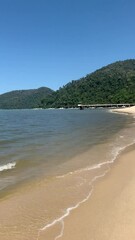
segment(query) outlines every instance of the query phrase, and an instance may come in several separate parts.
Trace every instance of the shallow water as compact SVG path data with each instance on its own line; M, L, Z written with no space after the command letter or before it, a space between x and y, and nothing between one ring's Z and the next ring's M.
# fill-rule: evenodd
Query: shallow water
M77 207L89 197L93 190L93 182L104 175L110 169L111 165L121 150L130 145L135 141L135 137L134 133L135 127L133 118L127 115L114 114L104 110L86 110L82 111L76 110L15 110L13 111L0 111L0 124L1 128L0 133L0 177L1 199L3 199L0 205L1 218L0 229L0 234L3 240L14 239L18 240L37 239L56 239L63 232L63 220L69 214L71 210ZM55 236L51 236L52 228L55 228ZM9 209L6 214L5 208ZM4 199L5 195L9 198Z

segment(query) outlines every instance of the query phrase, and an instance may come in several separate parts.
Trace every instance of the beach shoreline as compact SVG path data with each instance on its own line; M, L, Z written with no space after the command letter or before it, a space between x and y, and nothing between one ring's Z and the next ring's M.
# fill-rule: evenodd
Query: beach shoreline
M135 198L135 192L134 188L135 182L135 146L134 144L128 147L118 155L117 159L114 163L110 171L101 179L94 186L94 190L92 196L84 203L80 207L76 209L65 219L64 226L63 236L60 238L63 240L83 240L120 240L135 239L135 204L134 206ZM115 109L110 111L122 114L123 113L135 115L135 107L131 107L122 109Z
M110 169L104 176L98 179L93 184L93 190L85 201L82 201L80 205L76 208L71 211L69 215L61 221L61 227L58 234L58 229L53 229L52 231L55 237L47 239L51 240L55 239L68 240L109 240L120 240L135 239L135 231L134 227L135 223L135 208L134 204L135 200L135 193L134 189L135 181L135 144L133 143L132 145L128 146L118 154L116 161L113 164ZM126 114L132 114L134 117L135 111L135 107L130 107L128 108L111 110L115 113ZM44 230L40 236L39 240L44 240Z
M69 172L65 175L57 176L47 179L41 179L41 181L37 181L18 189L17 193L2 200L0 205L1 217L1 226L0 235L3 240L29 240L30 238L33 240L55 240L59 239L66 240L109 240L117 240L122 239L126 240L127 238L134 239L135 235L134 227L135 221L134 222L135 212L134 206L135 196L134 189L135 179L134 174L135 165L134 161L135 155L135 146L133 141L125 143L123 147L116 144L114 148L115 152L112 152L112 158L103 159L105 162L99 162L95 167L81 168L77 171L73 172ZM89 152L78 156L77 161L83 159L86 154L86 160L88 156L93 156L92 148ZM97 153L101 158L101 153L103 145L97 147ZM117 136L121 142L123 138L123 132L121 132ZM91 181L89 174L91 173L91 169L95 169ZM80 184L82 184L82 189L80 193ZM128 133L132 132L125 128ZM128 235L131 230L132 236ZM69 191L68 195L64 194ZM50 208L50 212L46 211ZM126 237L123 236L123 231ZM63 209L61 212L57 211ZM54 219L54 212L56 217Z
M64 227L63 236L59 239L66 240L70 239L73 240L86 240L90 239L95 240L109 240L134 239L135 237L135 204L134 206L135 198L135 192L134 188L135 180L135 154L134 145L129 147L121 153L117 160L114 164L109 173L108 173L94 185L94 189L93 193L89 199L84 203L80 205L77 209L73 210L71 214L64 220Z
M135 115L135 106L133 106L131 107L121 108L111 109L111 112L123 114L121 113L125 114L123 113L127 114L131 114Z

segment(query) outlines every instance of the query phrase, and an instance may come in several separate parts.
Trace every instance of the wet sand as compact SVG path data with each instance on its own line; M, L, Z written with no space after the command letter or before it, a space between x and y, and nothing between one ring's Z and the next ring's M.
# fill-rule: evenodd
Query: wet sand
M67 201L70 201L68 195L65 201L57 199L56 190L60 192L57 196L61 196L63 189L66 189L67 185L72 186L71 182L67 179L61 183L59 179L48 179L46 187L45 186L46 182L44 180L40 182L34 183L24 189L18 189L13 197L12 195L1 201L0 208L1 217L0 224L0 240L56 240L58 239L67 240L121 240L134 239L135 237L135 179L135 145L133 145L120 154L115 162L111 167L111 169L103 178L99 178L93 185L93 192L89 199L81 204L76 209L72 210L68 216L61 221L60 221L52 227L42 230L49 222L54 213L57 212L61 205L70 206ZM45 209L51 209L48 215ZM77 196L82 193L76 192Z
M0 232L0 239L5 240L46 240L56 240L58 239L67 240L121 240L134 239L135 237L135 183L135 145L134 145L127 148L124 152L120 154L115 162L111 167L111 169L103 178L99 178L94 184L94 188L92 194L88 200L83 203L77 208L71 211L69 215L63 219L64 221L54 225L55 226L49 228L44 231L39 231L39 236L37 230L44 226L44 218L45 212L39 212L40 208L44 205L46 198L42 197L47 195L47 189L44 193L42 186L43 183L34 186L35 191L33 193L33 188L26 188L26 191L23 190L23 196L19 191L19 195L17 194L12 199L8 198L1 202L0 213L1 211ZM56 201L55 196L48 196L48 203L46 206L52 205L50 199L54 199ZM64 230L63 234L60 238L56 238L62 233L61 230ZM3 230L2 225L7 227ZM55 210L60 207L56 205ZM34 203L38 201L38 206ZM57 182L55 188L58 187ZM35 216L35 209L37 214ZM27 209L27 215L25 214ZM41 216L43 221L41 222ZM40 203L39 200L39 195L40 197Z
M120 240L135 239L135 175L135 146L133 146L128 148L128 150L120 155L109 173L105 177L101 179L95 184L93 193L89 200L84 203L78 208L73 211L65 220L64 225L64 229L63 236L59 239L66 240L116 240Z

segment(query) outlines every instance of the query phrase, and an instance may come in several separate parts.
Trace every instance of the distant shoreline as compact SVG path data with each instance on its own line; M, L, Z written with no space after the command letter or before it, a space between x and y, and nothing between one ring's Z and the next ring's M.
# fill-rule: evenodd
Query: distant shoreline
M122 113L131 114L135 115L135 106L131 106L133 107L128 107L120 109L112 109L109 111L113 112Z

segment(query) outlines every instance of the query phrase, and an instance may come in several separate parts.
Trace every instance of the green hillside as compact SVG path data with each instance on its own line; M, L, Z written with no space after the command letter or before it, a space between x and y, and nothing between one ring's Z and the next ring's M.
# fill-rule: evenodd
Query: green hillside
M40 107L41 101L44 98L52 94L53 90L50 89L45 87L42 87L42 88L31 90L21 90L13 91L3 94L0 95L0 109L25 109L36 108Z
M135 60L128 60L124 61L119 61L102 68L80 79L69 83L55 92L49 97L42 99L42 106L46 108L51 107L74 107L78 105L78 103L86 104L107 103L135 103Z
M40 107L47 108L72 107L76 107L79 103L86 104L92 104L115 103L135 103L135 60L128 60L116 62L100 69L78 80L75 80L69 83L55 92L49 88L43 87L38 89L32 90L22 90L14 91L3 94L0 95L0 109L15 109L36 108Z

